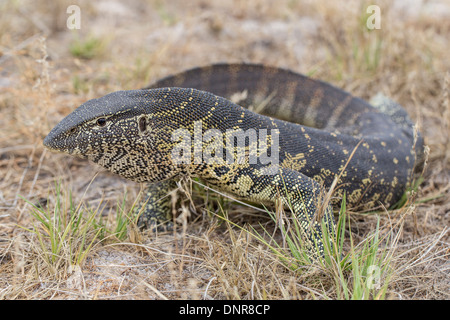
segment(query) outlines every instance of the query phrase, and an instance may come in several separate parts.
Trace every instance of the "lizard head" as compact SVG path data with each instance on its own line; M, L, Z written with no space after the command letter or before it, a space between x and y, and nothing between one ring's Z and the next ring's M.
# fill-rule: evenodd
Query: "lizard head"
M159 110L155 110L154 96L152 92L139 90L120 91L109 94L101 98L90 100L81 105L54 127L44 140L43 145L52 151L60 152L91 160L109 170L131 180L141 182L147 181L152 182L159 181L169 178L169 172L173 173L168 162L167 153L162 151L160 147L167 141L164 124L156 119L155 113Z

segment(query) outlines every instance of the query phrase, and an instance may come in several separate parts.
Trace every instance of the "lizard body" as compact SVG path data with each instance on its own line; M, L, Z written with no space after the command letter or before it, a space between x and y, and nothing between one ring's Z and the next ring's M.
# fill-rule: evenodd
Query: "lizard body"
M373 208L381 204L387 207L399 200L411 178L416 160L420 159L423 141L420 135L414 136L413 124L402 107L382 96L372 105L326 83L311 79L287 70L250 64L222 64L193 69L158 81L146 89L114 92L101 98L87 101L64 119L51 131L44 141L45 147L88 159L130 180L150 183L141 223L153 226L167 219L168 200L159 200L172 188L180 176L198 177L219 189L247 200L273 204L278 201L298 215L306 238L323 253L321 222L333 233L332 207L326 206L318 216L323 187L329 188L335 177L339 177L335 193L337 199L345 193L349 205L358 208Z

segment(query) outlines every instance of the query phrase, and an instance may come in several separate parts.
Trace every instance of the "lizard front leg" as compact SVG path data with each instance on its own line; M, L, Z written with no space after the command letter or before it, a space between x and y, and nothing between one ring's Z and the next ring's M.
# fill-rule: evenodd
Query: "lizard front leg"
M140 215L138 221L138 226L142 228L148 228L154 231L164 231L171 230L173 227L171 211L171 198L170 194L176 187L176 180L170 179L150 184L147 186L143 200L141 201L136 209L135 213Z
M312 179L299 172L286 168L279 167L277 172L273 174L265 174L268 172L254 166L245 166L236 170L233 175L232 179L228 180L218 176L211 182L238 196L255 202L274 203L281 200L285 208L290 208L295 215L299 222L302 235L306 239L307 249L316 257L318 252L320 256L324 256L324 249L322 227L322 222L324 223L330 236L334 235L334 226L332 210L330 205L325 207L323 215L317 213L322 198L321 193L322 189L318 183ZM215 173L220 171L216 167ZM223 183L221 181L227 181Z

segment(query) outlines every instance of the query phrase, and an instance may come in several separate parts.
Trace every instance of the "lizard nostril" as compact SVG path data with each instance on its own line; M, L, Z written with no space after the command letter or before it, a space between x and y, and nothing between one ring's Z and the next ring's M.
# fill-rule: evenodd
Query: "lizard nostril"
M145 132L147 128L147 122L145 117L141 117L139 120L138 125L139 123L139 129L141 132Z

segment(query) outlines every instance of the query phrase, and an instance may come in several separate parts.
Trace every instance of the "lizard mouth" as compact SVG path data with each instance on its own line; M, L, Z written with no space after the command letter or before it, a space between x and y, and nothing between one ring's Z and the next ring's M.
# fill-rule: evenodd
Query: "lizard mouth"
M59 147L52 134L50 132L50 134L46 136L43 142L44 147L54 153L67 154L68 154L76 156L76 153L74 148L63 148Z
M50 134L46 136L43 141L43 145L48 149L53 149L51 145L51 139Z
M51 133L47 135L43 141L43 144L45 148L55 153L65 153L60 148L56 147L52 136Z
M44 147L52 151L58 152L62 152L62 150L58 144L58 136L60 136L60 131L59 126L56 126L56 127L52 129L44 139L43 142Z

